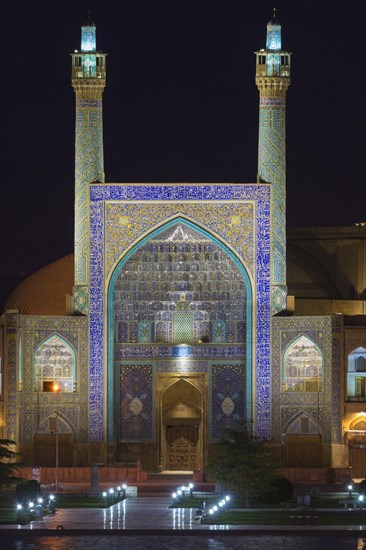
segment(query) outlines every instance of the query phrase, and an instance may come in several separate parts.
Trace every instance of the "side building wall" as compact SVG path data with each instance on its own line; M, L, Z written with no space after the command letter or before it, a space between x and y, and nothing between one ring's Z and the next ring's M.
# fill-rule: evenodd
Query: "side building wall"
M275 440L282 443L280 452L283 465L301 467L343 467L347 465L348 455L342 439L342 415L343 393L342 359L343 319L339 314L325 317L276 317L272 319L272 377L271 381L272 393L272 434Z
M84 317L23 316L16 312L8 312L2 316L5 331L4 368L6 374L4 386L4 397L6 408L4 418L4 435L16 441L23 463L50 465L54 464L55 456L55 434L58 429L60 466L83 465L88 462L88 381L87 338L88 320ZM58 395L51 390L53 381L61 382L61 389Z

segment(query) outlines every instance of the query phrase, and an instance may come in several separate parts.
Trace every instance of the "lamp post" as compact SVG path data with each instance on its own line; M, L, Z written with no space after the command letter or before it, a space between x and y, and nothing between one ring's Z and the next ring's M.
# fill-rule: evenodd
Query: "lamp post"
M56 441L56 460L55 465L56 473L55 486L56 494L58 491L58 483L59 455L59 448L58 429L59 425L58 418L59 400L60 388L59 384L55 383L53 387L53 392L56 393L56 427L55 431Z

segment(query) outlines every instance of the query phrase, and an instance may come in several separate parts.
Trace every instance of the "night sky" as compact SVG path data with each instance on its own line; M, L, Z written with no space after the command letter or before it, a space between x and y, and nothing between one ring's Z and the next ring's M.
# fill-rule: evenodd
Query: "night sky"
M2 138L0 152L1 214L0 299L24 276L73 250L74 93L71 87L71 51L80 48L80 27L90 10L97 27L97 49L107 52L107 87L104 94L104 146L106 182L255 182L257 169L258 93L255 84L255 51L265 47L266 26L275 4L282 29L282 47L292 53L292 83L287 95L287 226L343 226L366 220L366 111L365 107L366 79L365 33L366 7L365 1L313 1L205 0L33 1L2 0L0 7Z

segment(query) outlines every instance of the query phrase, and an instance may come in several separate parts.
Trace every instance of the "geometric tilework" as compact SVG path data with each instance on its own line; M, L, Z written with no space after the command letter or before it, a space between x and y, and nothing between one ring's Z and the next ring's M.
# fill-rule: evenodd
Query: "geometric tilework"
M46 381L57 383L60 387L60 392L73 392L76 388L76 375L75 354L72 347L64 340L57 335L53 335L41 344L37 349L35 353L35 363L34 370L35 386L38 391L43 391L43 382Z
M225 428L240 429L246 419L245 387L246 385L245 369L243 365L237 364L229 364L221 363L211 365L210 390L209 424L210 440L216 440L222 438Z
M236 265L224 251L208 238L179 223L150 240L135 253L121 267L114 286L114 312L116 328L115 332L116 352L127 343L162 343L166 342L190 344L196 342L239 342L245 340L246 329L245 322L246 297L244 281ZM185 238L179 240L172 238L179 230Z
M269 413L270 383L270 271L269 259L270 233L269 185L230 185L226 184L207 185L177 184L131 185L90 185L90 384L95 390L90 400L90 440L95 441L104 441L106 436L104 429L104 410L104 373L107 369L107 356L113 358L113 338L104 343L105 330L103 320L107 310L106 298L114 270L123 257L127 259L141 239L149 240L163 225L179 219L186 225L191 225L218 242L222 242L239 267L245 265L249 285L255 292L255 310L250 306L254 324L253 329L257 335L256 339L248 332L249 337L246 355L249 361L248 373L256 372L255 396L254 400L257 434L265 437L269 437L270 421ZM113 382L108 385L107 400L113 402L114 391ZM110 317L107 332L113 334L115 320ZM132 346L131 351L136 352L141 343ZM255 207L255 218L251 214ZM114 379L111 373L108 380Z
M272 293L272 314L286 308L286 179L285 127L285 97L260 97L259 128L258 173L261 181L272 183L272 240L273 252L272 283L284 291Z
M124 441L151 441L153 437L153 366L146 364L135 365L131 364L123 364L120 368L120 438Z
M73 313L85 315L88 313L89 306L88 299L88 286L84 285L84 286L79 285L73 287Z
M17 336L12 334L8 336L7 343L8 385L8 401L6 425L7 427L7 439L16 440L16 394L17 350Z
M74 85L76 94L75 170L75 235L74 239L75 255L74 285L88 285L89 246L89 183L94 182L104 182L104 174L103 141L102 100L102 88L96 78L94 87L92 86L94 79L86 79L88 85L83 87L83 81ZM90 98L78 97L85 89L90 91ZM92 98L97 90L99 98Z
M73 354L77 369L74 391L61 391L58 395L58 408L60 416L63 420L64 432L74 434L78 442L88 441L88 387L87 332L88 320L84 317L21 316L21 320L23 351L23 380L21 424L21 442L32 442L36 433L44 432L46 419L56 413L56 395L52 392L37 391L35 365L37 354L45 342L62 342L69 350L73 349ZM34 414L27 414L31 409Z
M301 415L309 418L310 426L316 423L318 432L322 434L324 442L340 443L341 436L340 354L338 316L272 318L272 434L275 439L281 440L282 434L294 432L296 425ZM323 366L322 383L317 383L316 388L312 381L306 389L304 383L297 382L298 387L293 383L292 391L288 391L288 386L280 381L284 379L284 369L288 369L288 362L287 355L290 349L294 349L298 346L296 353L299 363L293 363L292 372L297 373L303 370L305 365L310 364L318 365L320 353ZM305 361L302 355L309 353L309 361ZM302 341L305 345L304 352L300 349ZM305 368L311 368L316 370L317 366Z

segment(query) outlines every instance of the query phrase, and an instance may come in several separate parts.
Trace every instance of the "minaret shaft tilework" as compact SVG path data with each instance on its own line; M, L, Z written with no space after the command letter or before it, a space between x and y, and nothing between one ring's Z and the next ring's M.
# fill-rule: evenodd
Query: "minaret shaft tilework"
M95 24L89 21L82 27L81 52L72 53L72 85L74 89L76 98L75 143L75 236L74 249L75 253L74 284L74 312L86 314L88 312L89 262L89 183L94 182L104 183L103 129L102 96L106 80L105 60L106 54L96 52Z
M260 93L259 116L258 173L259 181L272 184L272 212L271 231L272 235L271 304L272 315L285 309L287 304L286 269L286 137L285 129L286 94L290 81L290 53L281 50L281 26L273 19L267 26L267 33L266 50L256 51L256 83Z

